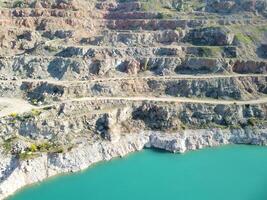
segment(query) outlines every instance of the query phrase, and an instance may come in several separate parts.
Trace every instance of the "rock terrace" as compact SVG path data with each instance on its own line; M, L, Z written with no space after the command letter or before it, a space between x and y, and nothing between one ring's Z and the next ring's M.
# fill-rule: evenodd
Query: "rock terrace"
M139 0L51 0L0 1L0 144L0 158L7 158L0 162L0 200L24 185L38 181L58 173L76 171L87 167L92 163L117 156L122 156L130 152L141 149L145 146L165 149L170 151L179 152L228 143L240 143L266 145L267 135L266 129L267 105L267 0L188 0ZM37 166L45 162L47 174L34 175L35 171L27 168ZM13 189L7 188L21 172L26 178Z

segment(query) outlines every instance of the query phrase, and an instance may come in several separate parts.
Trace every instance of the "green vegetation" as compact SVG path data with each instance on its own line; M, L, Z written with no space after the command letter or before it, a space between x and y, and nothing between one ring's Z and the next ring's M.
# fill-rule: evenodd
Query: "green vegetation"
M45 106L47 107L43 107L43 110L47 111L53 109L53 106Z
M29 148L30 152L36 152L37 150L37 146L35 144L31 144Z
M180 127L182 130L193 129L210 129L214 128L221 129L225 129L229 128L229 126L220 124L217 124L213 122L206 123L200 124L191 125L193 124L187 124L182 122L180 123Z
M44 49L50 52L57 52L59 50L58 47L50 45L48 45L44 47Z
M240 124L236 124L234 125L230 125L230 129L242 129L242 126Z
M200 55L198 56L205 57L220 57L222 54L222 48L220 47L200 47L199 49L199 53Z
M258 59L258 55L257 48L264 40L264 38L267 32L267 26L264 22L264 24L256 25L248 25L250 24L245 25L241 25L235 24L225 26L235 35L234 42L234 44L238 46L237 51L238 49L238 56L243 59Z
M64 151L64 149L62 145L57 144L48 142L46 142L36 145L36 150L39 152L54 153L63 153Z
M38 155L40 154L36 153L37 149L37 146L35 144L31 144L30 147L29 147L23 152L19 153L19 155L18 155L20 160L27 160L38 157Z
M20 160L28 160L38 157L38 154L33 153L29 152L23 152L18 155Z
M32 108L31 112L20 115L18 113L14 113L10 114L11 120L10 118L11 122L11 123L15 123L17 121L26 121L26 120L34 118L38 116L42 113L41 110L33 109Z
M235 32L235 39L240 43L246 45L251 45L254 43L256 43L262 40L262 38L267 31L267 25L256 26L248 25L244 26L240 25L230 25L229 28L234 34Z
M182 12L195 10L199 10L205 7L205 1L203 0L193 0L189 1L181 0L141 0L142 4L142 10L145 11L152 11L159 12L163 13L170 14L174 15L177 11Z
M237 33L235 36L238 41L239 42L243 44L248 45L253 43L253 41L251 37L251 36L248 35L244 33Z
M5 5L3 1L1 0L0 1L0 8L4 7Z
M4 151L5 153L9 153L10 152L12 148L12 143L18 138L15 136L13 136L9 138L5 140L4 139L3 145Z
M65 150L63 146L62 145L48 142L43 142L45 143L37 144L32 144L23 152L22 152L18 155L21 160L27 160L38 157L41 153L63 153ZM66 147L66 150L69 151L71 150L73 146L70 146Z
M40 115L41 113L41 111L36 109L32 109L31 111L31 115L34 117L36 117Z
M52 144L47 142L44 142L44 143L37 145L37 147L38 151L43 152L47 152L52 148Z
M38 100L36 99L31 99L31 103L34 105L38 105Z
M256 126L258 124L258 120L255 118L250 118L247 120L247 124L250 126Z
M263 26L265 25L256 27L256 31L265 33L266 31L267 33L267 25ZM254 30L255 30L255 29L254 28Z
M208 129L213 128L222 129L242 129L247 126L257 127L262 125L266 125L267 121L263 119L260 119L254 118L253 117L248 119L246 123L236 122L232 124L231 125L232 121L228 121L227 124L217 124L212 122L208 123L200 124L197 125L187 124L181 122L180 126L181 130L192 129Z
M12 113L9 115L13 118L17 118L18 117L18 113Z
M182 124L181 122L180 127L182 130L186 130L187 126L183 123Z
M13 3L13 8L17 8L18 7L22 8L26 6L25 5L24 1L20 0L18 0Z
M187 12L185 11L201 10L205 8L205 1L201 0L193 0L189 1L179 1L183 3L176 3L175 5L175 9L178 11Z
M162 13L158 13L157 18L160 19L168 19L173 17L172 14L168 13L160 12Z

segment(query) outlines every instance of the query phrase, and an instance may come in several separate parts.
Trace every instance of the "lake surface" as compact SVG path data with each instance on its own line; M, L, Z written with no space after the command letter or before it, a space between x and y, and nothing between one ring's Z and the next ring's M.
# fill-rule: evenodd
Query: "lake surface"
M225 146L227 147L214 148L188 153L180 155L157 151L147 150L134 154L122 159L116 159L110 162L104 162L96 165L83 172L65 176L57 177L23 190L9 199L12 200L116 200L163 200L167 199L184 200L267 200L267 147L243 146Z

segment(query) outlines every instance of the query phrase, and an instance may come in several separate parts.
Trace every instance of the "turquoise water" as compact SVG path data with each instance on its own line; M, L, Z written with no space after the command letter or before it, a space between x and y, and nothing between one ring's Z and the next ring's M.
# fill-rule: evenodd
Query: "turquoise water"
M263 147L245 146L228 146L226 147L216 148L187 153L183 155L173 154L150 150L145 150L139 153L132 154L126 158L114 160L110 162L98 164L83 172L72 175L57 177L45 182L23 190L9 200L116 200L163 200L167 199L184 200L267 200L267 148Z

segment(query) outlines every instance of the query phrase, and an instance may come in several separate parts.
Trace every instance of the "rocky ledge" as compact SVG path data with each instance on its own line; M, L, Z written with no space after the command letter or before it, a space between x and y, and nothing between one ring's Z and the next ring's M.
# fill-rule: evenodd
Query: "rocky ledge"
M25 161L21 161L16 157L7 157L2 154L0 163L1 169L0 180L0 199L4 199L16 191L24 186L42 181L49 177L64 173L71 173L86 169L93 164L102 161L107 161L113 158L126 156L128 153L139 151L145 148L156 148L174 152L183 153L187 151L201 149L205 147L212 147L229 144L241 144L258 145L267 146L267 129L249 128L244 129L231 129L188 130L182 132L174 133L148 132L144 132L136 134L129 134L115 141L103 141L92 144L84 143L79 144L79 146L64 154L42 154L40 157Z
M183 153L187 151L226 144L238 144L267 145L267 135L267 4L267 0L89 0L0 0L0 199L6 198L22 187L38 182L55 175L74 172L85 169L94 163L126 155L144 148L158 148L173 152Z

